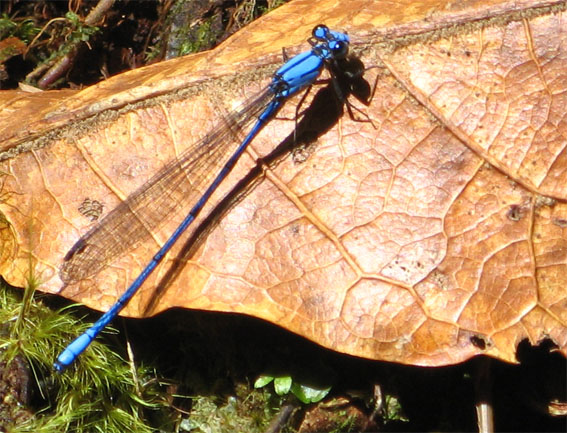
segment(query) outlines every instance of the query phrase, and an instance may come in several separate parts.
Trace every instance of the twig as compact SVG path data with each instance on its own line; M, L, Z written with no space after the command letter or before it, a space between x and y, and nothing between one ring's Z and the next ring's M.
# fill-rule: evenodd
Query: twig
M79 44L83 41L76 41L67 54L60 58L44 75L38 82L38 86L43 89L45 89L67 72L71 66L78 50ZM99 0L98 4L94 7L84 20L85 24L90 26L94 25L104 18L105 13L113 6L115 0Z
M491 360L489 357L480 357L477 361L475 388L476 410L479 433L494 433L493 411L492 400Z
M286 424L295 408L292 404L287 404L283 406L278 414L272 421L264 433L279 433Z

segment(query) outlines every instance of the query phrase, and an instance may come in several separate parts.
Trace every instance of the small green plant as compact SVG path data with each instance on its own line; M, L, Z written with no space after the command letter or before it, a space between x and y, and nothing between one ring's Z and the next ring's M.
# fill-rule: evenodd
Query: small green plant
M62 44L57 51L52 54L46 61L47 62L71 52L71 50L75 49L79 42L88 42L99 30L99 28L95 26L86 25L77 14L69 11L65 15L65 19L68 24L64 28L64 32L66 32L65 39L65 43Z
M399 401L395 396L390 395L386 395L382 412L383 412L383 417L385 422L399 421L403 422L407 422L410 420L403 414L403 410Z
M282 396L291 392L294 395L302 402L306 404L318 402L327 396L331 389L331 386L321 388L300 383L296 381L294 382L292 377L288 375L275 376L271 375L261 375L254 383L254 388L262 388L273 382L276 394Z
M84 24L80 17L76 14L70 11L66 13L65 17L71 25L72 30L69 37L70 41L75 42L81 41L86 42L95 34L99 31L99 27Z

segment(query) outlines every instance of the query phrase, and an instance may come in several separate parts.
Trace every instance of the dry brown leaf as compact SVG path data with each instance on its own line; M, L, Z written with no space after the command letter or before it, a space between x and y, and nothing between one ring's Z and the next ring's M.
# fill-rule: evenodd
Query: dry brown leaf
M377 65L365 74L369 83L378 83L375 96L367 112L376 127L343 116L308 149L310 153L303 162L293 153L268 167L201 238L174 281L164 289L163 279L183 247L179 244L124 311L129 316L147 316L173 306L244 313L269 320L334 350L370 358L422 365L452 364L482 353L514 363L517 343L527 337L533 344L548 337L567 353L567 18L564 1L423 1L389 2L365 0L294 1L248 27L211 52L174 60L129 72L82 91L2 92L0 118L4 177L1 209L6 221L2 235L1 273L11 284L22 286L30 271L41 280L41 288L105 311L128 286L183 217L182 211L144 243L95 276L63 290L57 271L67 251L93 224L94 215L107 212L214 124L221 99L230 108L266 84L280 57L280 47L306 48L304 41L315 24L322 23L349 33L366 66ZM199 221L266 155L293 132L294 121L276 119L265 128L205 209ZM296 108L292 101L279 116L292 118Z

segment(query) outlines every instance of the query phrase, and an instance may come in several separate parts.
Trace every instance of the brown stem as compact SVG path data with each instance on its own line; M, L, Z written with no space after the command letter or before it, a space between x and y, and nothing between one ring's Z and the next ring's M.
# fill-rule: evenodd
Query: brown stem
M83 41L77 41L67 54L60 58L43 76L38 82L38 86L43 89L47 88L69 70L78 51L79 44ZM84 20L85 24L90 26L94 25L104 18L105 13L113 6L115 0L100 0L97 4L90 12Z

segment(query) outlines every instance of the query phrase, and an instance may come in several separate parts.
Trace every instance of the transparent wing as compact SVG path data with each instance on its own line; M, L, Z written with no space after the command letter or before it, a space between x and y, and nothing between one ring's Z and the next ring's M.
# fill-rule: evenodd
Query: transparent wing
M208 186L228 159L238 144L237 132L247 127L265 108L274 95L267 89L230 114L208 135L191 146L178 157L166 164L160 171L102 219L100 223L83 236L68 252L60 269L60 278L67 284L82 280L99 272L117 257L150 237L152 231L160 227L178 209L197 202L203 189Z

